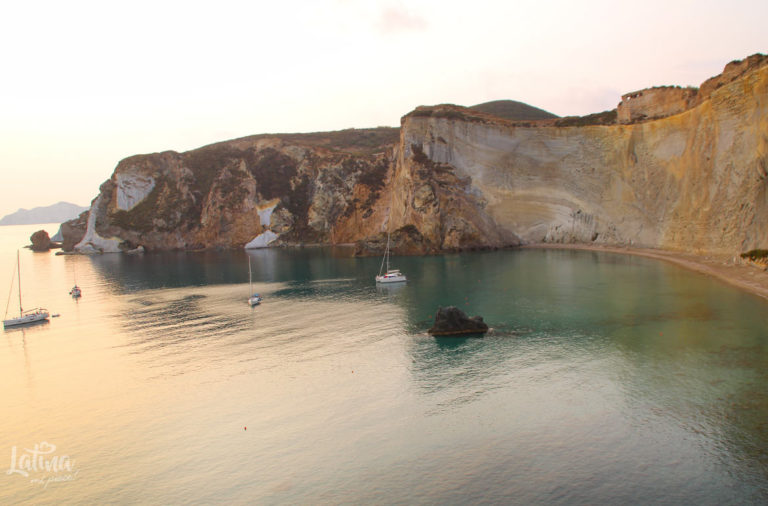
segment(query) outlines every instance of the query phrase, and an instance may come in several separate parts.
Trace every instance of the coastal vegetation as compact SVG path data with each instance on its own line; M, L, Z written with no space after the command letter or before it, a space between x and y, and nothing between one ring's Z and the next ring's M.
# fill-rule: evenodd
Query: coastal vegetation
M530 105L525 103L512 100L498 100L475 105L468 108L472 110L478 111L501 118L514 121L531 121L551 119L556 119L558 116L542 109Z
M748 259L752 261L764 261L768 260L768 249L754 249L741 254L741 258Z
M555 121L555 126L562 127L580 126L599 125L611 125L616 123L617 119L617 109L612 109L612 110L591 114L584 116L571 116L562 118Z

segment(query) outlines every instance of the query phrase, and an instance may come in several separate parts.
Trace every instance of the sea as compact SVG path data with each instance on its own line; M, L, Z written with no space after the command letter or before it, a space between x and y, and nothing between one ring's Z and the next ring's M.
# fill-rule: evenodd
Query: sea
M0 293L8 294L7 315L19 314L14 269L19 250L23 308L46 307L54 316L46 323L3 331L0 340L0 504L585 504L766 504L768 500L768 301L717 280L653 259L603 252L529 249L393 258L391 262L408 276L407 284L375 286L381 258L355 258L348 248L282 248L247 251L178 252L137 255L58 256L22 248L41 227L54 234L58 225L0 227ZM492 330L482 337L433 337L426 333L438 308L451 305L483 318ZM253 273L253 290L264 297L260 306L249 307L249 258ZM84 292L79 300L67 294L76 282Z

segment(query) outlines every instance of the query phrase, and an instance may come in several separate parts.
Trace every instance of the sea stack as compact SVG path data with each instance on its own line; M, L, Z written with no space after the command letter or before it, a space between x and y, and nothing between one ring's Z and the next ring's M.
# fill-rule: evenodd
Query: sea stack
M32 250L38 252L49 251L51 248L51 241L48 234L45 230L39 230L34 233L30 236L31 246L30 246Z
M483 318L479 316L469 317L461 310L454 306L449 306L444 308L440 307L436 313L433 326L427 331L434 336L460 335L469 334L481 334L488 331L488 325L483 322Z

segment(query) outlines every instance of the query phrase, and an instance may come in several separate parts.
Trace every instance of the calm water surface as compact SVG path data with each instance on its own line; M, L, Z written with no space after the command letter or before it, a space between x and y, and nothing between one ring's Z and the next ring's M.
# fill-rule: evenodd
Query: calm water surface
M377 288L373 281L380 259L351 258L346 250L300 249L242 252L83 257L21 251L24 306L42 305L61 316L39 326L3 332L0 342L1 405L0 430L0 503L363 503L740 504L768 502L768 305L765 301L698 274L649 259L580 251L528 250L394 259L410 279L406 286ZM493 330L483 338L432 338L425 332L438 305L453 305L483 316ZM40 226L0 227L0 293L9 294L16 249ZM29 469L29 450L49 442L45 462L69 460L71 469ZM253 262L255 287L266 299L260 307L248 307L248 254ZM67 295L76 278L84 293L78 302ZM17 311L17 299L11 298L9 312Z

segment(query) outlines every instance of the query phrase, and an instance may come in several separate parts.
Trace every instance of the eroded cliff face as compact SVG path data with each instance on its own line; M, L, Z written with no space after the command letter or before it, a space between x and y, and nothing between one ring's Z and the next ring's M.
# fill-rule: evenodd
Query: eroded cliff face
M768 159L768 66L764 66L711 92L710 98L683 113L654 121L629 125L521 128L475 118L452 119L443 108L415 112L404 118L402 138L405 150L421 149L432 162L452 166L459 178L468 178L485 204L484 211L503 232L515 234L527 242L594 242L655 247L678 250L731 254L764 245L768 237L768 202L766 198Z
M217 144L184 153L169 152L134 156L121 161L92 204L86 235L75 248L82 252L127 250L142 246L147 250L222 248L279 244L347 242L372 231L376 224L369 220L394 160L397 129L372 129L318 134L250 137Z
M522 127L491 119L454 106L420 108L402 119L400 173L411 175L423 155L429 164L448 168L474 198L478 219L492 227L482 228L487 245L506 243L518 237L525 242L568 242L618 244L730 255L764 245L768 240L768 88L768 66L763 65L710 91L710 97L687 111L658 120L626 125L559 127L549 125ZM411 214L419 188L404 175L401 224L417 221Z
M574 119L513 122L457 106L421 107L403 117L399 135L397 129L375 129L299 135L257 136L216 144L185 153L166 152L123 159L92 205L86 235L76 248L82 251L112 251L140 246L156 249L260 246L281 244L357 242L361 254L381 250L387 231L392 232L396 252L413 254L476 248L502 247L533 242L573 242L639 246L731 255L768 243L768 60L758 55L728 65L724 74L706 81L699 91L654 88L618 117L615 111ZM643 110L659 118L649 121Z

